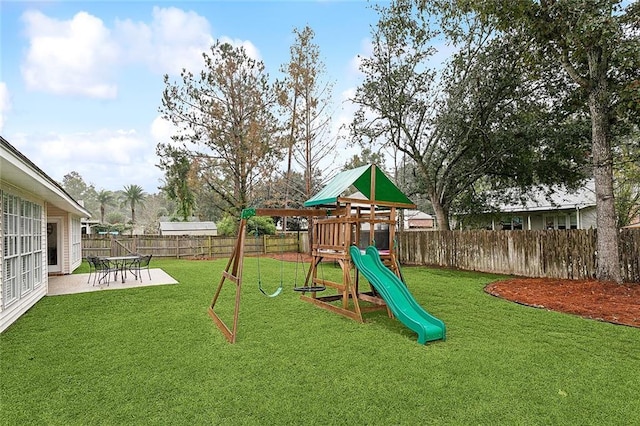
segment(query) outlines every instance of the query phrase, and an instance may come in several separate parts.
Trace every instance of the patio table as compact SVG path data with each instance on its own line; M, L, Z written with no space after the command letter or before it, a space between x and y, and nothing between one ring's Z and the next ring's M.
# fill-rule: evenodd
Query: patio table
M140 255L127 255L123 256L116 256L103 258L114 265L115 273L115 279L117 280L118 271L120 271L122 283L126 282L125 281L126 273L127 266L132 263L140 259Z

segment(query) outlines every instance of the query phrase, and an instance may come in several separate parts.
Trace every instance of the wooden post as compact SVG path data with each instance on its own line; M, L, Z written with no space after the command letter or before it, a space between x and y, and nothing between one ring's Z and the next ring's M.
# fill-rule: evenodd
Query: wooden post
M237 336L242 280L242 275L244 252L244 247L246 235L246 218L242 218L240 223L237 240L230 258L222 275L208 311L210 315L227 340L231 343L235 343ZM230 329L227 325L218 315L215 310L216 301L217 302L224 284L228 280L236 284L234 310L232 327Z

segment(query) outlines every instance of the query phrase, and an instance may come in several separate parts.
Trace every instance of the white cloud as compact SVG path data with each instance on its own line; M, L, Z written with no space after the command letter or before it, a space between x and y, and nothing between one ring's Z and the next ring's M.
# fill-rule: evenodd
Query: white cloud
M179 75L183 68L196 73L204 68L203 53L209 51L215 40L211 33L210 24L206 18L192 11L186 11L173 7L165 8L153 7L151 23L137 22L126 20L116 21L114 29L115 36L123 47L127 60L132 63L143 63L155 73L162 74ZM222 36L219 41L243 47L248 56L255 59L260 59L260 53L253 43L247 40L234 39Z
M176 128L170 121L163 119L160 115L153 120L153 121L150 127L150 133L153 140L157 143L167 143L171 142L171 138L176 132Z
M255 60L262 60L261 55L258 49L252 42L247 40L234 39L224 36L218 40L222 43L227 43L235 47L243 47L248 57L249 57Z
M208 51L215 41L212 35L209 20L193 11L187 11L174 7L161 8L156 6L152 11L151 22L135 22L130 19L116 20L111 28L99 18L86 12L79 12L68 21L49 17L39 11L31 10L22 15L29 44L21 70L28 89L62 95L77 95L101 99L112 99L117 97L117 73L123 65L143 65L156 74L178 75L183 68L196 73L204 67L203 52ZM260 52L251 41L221 37L220 41L243 47L251 58L260 59Z
M160 74L179 74L183 68L194 71L200 70L203 66L202 52L208 50L213 42L209 21L205 18L192 11L186 12L180 9L173 7L166 8L154 7L152 13L152 20L150 24L128 20L116 21L114 31L119 42L126 50L125 55L128 61L136 63L143 63L153 71Z
M4 124L5 115L11 108L10 95L7 87L5 82L0 82L0 132L2 132Z
M56 181L62 182L64 175L74 171L78 172L86 184L93 184L97 189L120 190L126 185L135 184L142 186L147 193L156 193L162 173L155 165L159 162L155 152L155 143L133 130L102 130L92 133L55 134L41 135L13 135L12 144Z
M349 64L348 73L349 76L358 78L362 78L363 74L360 69L360 66L364 58L370 58L373 54L373 46L371 40L368 38L366 38L361 41L360 53L354 56L351 60Z
M113 43L108 30L100 19L85 12L79 12L70 20L59 20L48 17L38 11L27 11L22 17L26 25L26 33L29 39L29 45L24 63L21 68L23 77L29 89L65 95L70 94L105 99L116 98L117 88L115 84L109 81L110 73L118 58L118 46Z

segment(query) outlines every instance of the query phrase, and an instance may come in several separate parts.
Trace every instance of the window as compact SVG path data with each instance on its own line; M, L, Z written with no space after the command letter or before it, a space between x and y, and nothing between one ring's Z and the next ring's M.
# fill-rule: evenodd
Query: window
M569 215L563 214L558 214L560 215L545 216L544 221L545 225L545 229L554 229L561 230L568 229L567 225L570 221ZM575 229L574 227L570 229Z
M19 300L18 283L18 269L19 261L18 244L19 226L18 203L19 199L13 195L3 193L2 201L3 205L3 239L4 245L3 268L3 296L2 300L5 307Z
M5 249L3 259L3 277L2 288L4 296L2 300L4 307L9 306L41 285L43 280L42 255L42 218L43 210L42 206L7 193L2 193L2 234Z
M556 227L555 216L546 216L545 219L544 224L545 222L545 229L556 229Z
M569 215L570 230L571 229L578 229L577 220L577 212L574 212Z
M512 217L504 217L501 221L502 230L522 230L523 228L523 221L522 217L518 216L514 216Z
M71 249L72 263L81 259L82 247L81 233L82 229L80 218L72 218L71 222L72 240L72 245Z

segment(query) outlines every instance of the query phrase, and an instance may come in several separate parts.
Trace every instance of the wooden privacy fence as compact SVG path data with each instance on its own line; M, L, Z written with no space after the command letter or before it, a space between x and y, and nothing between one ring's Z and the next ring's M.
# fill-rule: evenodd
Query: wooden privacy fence
M138 235L131 236L121 235L114 236L110 235L99 236L92 235L83 235L82 242L82 257L91 255L100 256L119 256L131 253L150 254L157 258L165 257L178 258L229 258L236 242L236 237L200 236L185 235L181 236ZM245 253L249 255L298 251L306 251L308 247L308 236L306 232L298 233L288 233L284 236L276 235L268 235L256 237L246 237Z
M427 265L530 277L540 277L570 279L594 279L596 272L596 230L485 231L435 231L405 232L398 235L398 253L402 263L414 265ZM640 230L632 229L622 229L619 234L622 274L626 282L640 282Z
M422 231L397 234L399 261L404 264L447 267L460 269L511 275L568 279L588 279L596 277L596 230L551 230L529 231L519 230L515 231ZM129 236L104 236L82 235L83 255L116 256L133 252L161 257L184 258L229 258L236 241L236 237L198 236L159 236L155 235ZM250 237L246 239L245 253L249 255L285 252L308 252L308 233L302 232L270 236ZM622 229L619 234L622 274L626 282L640 282L640 229Z

